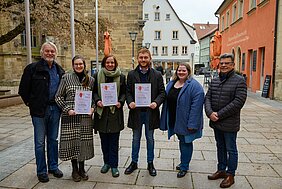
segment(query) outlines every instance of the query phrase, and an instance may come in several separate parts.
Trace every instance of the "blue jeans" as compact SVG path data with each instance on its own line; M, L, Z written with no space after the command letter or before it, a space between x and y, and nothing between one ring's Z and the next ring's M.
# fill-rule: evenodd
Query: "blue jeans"
M147 113L148 112L141 112L140 116L141 120L141 125L139 128L133 129L133 133L132 150L132 161L136 163L138 162L139 153L140 147L140 142L142 134L142 127L144 123L145 128L145 132L147 148L147 161L148 163L152 163L154 159L154 130L149 130L149 117Z
M119 144L119 140L120 132L114 133L103 133L99 132L100 137L101 141L101 148L103 153L103 157L104 163L110 165L111 168L117 168L118 166L118 156Z
M218 163L217 168L220 171L226 171L226 172L235 176L235 172L237 168L238 164L238 154L236 142L237 136L237 132L227 132L221 131L217 129L214 129L215 139L216 140L217 152Z
M193 151L193 145L192 141L191 143L185 143L185 137L182 135L177 135L177 136L179 140L180 156L180 162L181 160L180 166L180 170L185 170L185 171L189 170L189 165L192 157Z
M59 123L61 112L59 108L55 105L53 106L47 106L46 112L44 117L43 118L34 116L32 116L32 121L34 128L34 135L35 153L37 169L37 175L39 175L47 172L45 153L45 136L47 139L47 158L48 170L56 170L58 167L58 137Z

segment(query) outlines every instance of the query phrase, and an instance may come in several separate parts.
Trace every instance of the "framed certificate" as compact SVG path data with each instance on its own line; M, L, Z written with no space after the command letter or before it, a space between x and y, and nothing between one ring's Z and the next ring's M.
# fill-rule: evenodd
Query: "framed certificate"
M149 107L149 106L151 103L151 84L149 83L136 83L135 86L135 101L136 107Z
M90 91L76 90L75 97L75 103L74 110L76 114L90 114L91 110L92 95L92 91Z
M118 101L117 92L117 87L116 82L111 82L113 83L102 83L100 84L101 88L101 95L102 101L104 106L111 106L116 105L117 101Z

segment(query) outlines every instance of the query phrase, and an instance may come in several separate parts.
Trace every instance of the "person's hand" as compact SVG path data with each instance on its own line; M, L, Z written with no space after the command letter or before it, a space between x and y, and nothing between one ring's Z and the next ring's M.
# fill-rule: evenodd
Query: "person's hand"
M135 102L131 102L129 105L130 110L131 109L135 109L136 107L136 106Z
M94 112L94 108L91 108L91 110L89 114L87 115L91 116Z
M157 108L157 103L156 102L152 102L149 106L152 110L153 109Z
M120 108L121 107L121 103L119 102L117 102L116 105L117 108Z
M211 120L215 122L216 121L219 119L218 116L217 112L213 112L209 117Z
M76 115L75 111L73 110L69 110L68 113L69 116L73 116Z
M97 103L97 106L101 108L103 108L103 104L101 100L100 99Z

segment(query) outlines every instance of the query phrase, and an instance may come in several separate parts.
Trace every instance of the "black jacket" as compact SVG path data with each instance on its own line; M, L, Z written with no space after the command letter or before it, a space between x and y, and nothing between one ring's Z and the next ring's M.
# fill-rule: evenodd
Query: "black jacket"
M46 108L49 102L49 91L50 75L49 77L48 67L45 65L46 63L44 59L41 59L40 61L33 63L30 64L25 67L23 75L22 75L19 87L19 91L18 93L21 97L26 105L29 107L31 116L44 117L46 109ZM62 67L55 62L55 64L60 80L64 72L64 71Z
M223 131L230 132L235 132L239 131L240 127L240 112L246 100L247 96L247 88L245 79L242 76L235 74L234 70L227 74L227 77L221 81L219 77L213 79L210 85L205 98L205 112L208 117L214 112L218 113L219 120L215 122L211 120L209 125L213 128L216 128Z
M149 114L149 129L151 130L159 128L160 124L160 113L159 108L160 106L164 101L166 97L165 89L162 76L160 72L156 70L150 68L150 70L148 74L148 83L151 83L151 102L156 102L158 107L153 110L153 109L148 108ZM137 66L136 69L129 72L127 78L127 82L126 101L128 105L132 102L135 102L135 83L141 83L140 77L138 72L139 66ZM128 127L134 129L141 127L141 122L140 118L141 108L137 108L133 109L130 109L129 113L128 122Z

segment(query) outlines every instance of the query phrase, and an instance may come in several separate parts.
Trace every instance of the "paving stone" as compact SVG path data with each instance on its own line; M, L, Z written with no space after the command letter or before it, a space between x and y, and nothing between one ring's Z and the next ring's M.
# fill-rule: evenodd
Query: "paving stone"
M186 189L194 187L192 186L191 173L188 172L185 177L179 178L176 177L177 173L177 172L162 171L158 171L158 175L155 177L150 176L148 172L149 171L141 170L138 176L137 182L136 185L145 186L164 187L168 187L168 188L172 187L182 189Z
M282 153L282 146L280 145L265 145L267 149L268 148L272 153L279 154L277 153Z
M97 183L94 188L95 189L153 189L153 187L147 186L141 186L131 185L119 184L115 184L101 183ZM164 189L163 187L162 189Z
M83 181L79 182L75 182L71 180L59 179L50 179L50 181L46 183L40 183L33 188L36 189L78 189L76 188L83 189L93 189L93 187L98 183L94 182L88 182Z
M250 162L257 163L281 163L282 165L282 161L273 154L271 153L246 153L248 152L245 153L247 157L252 161Z
M39 182L37 178L35 170L36 170L36 167L34 165L30 164L26 164L26 165L19 169L15 172L11 174L11 175L0 182L0 186L4 187L23 188L31 188L37 184Z
M246 139L250 144L263 145L282 145L282 139L260 139L250 138L246 138Z
M213 180L208 180L207 178L208 174L192 173L192 177L193 181L194 189L206 189L219 188L219 186L223 179ZM243 176L235 176L235 183L229 188L236 189L252 189L252 188L245 177Z
M106 183L110 183L114 184L115 183L122 184L133 185L136 183L137 177L139 173L139 169L134 171L132 174L128 175L123 174L125 169L124 168L120 168L119 170L120 172L120 176L116 178L112 177L111 172L111 171L105 174L100 173L100 168L92 167L88 170L89 180L90 181Z
M210 160L217 161L217 152L215 151L202 151L204 159L205 160ZM238 156L238 160L239 164L241 162L251 162L245 154L246 153L243 153L239 152Z
M252 187L252 188L257 189L281 189L282 187L282 178L265 177L261 177L247 176L247 178Z
M237 147L239 152L249 152L264 153L270 153L272 152L265 147L266 146L260 145L250 145L238 144Z
M281 178L282 176L282 164L270 164L270 165L280 176Z
M265 176L265 175L273 177L279 177L279 176L269 164L265 164L251 163L240 163L239 165L238 163L237 175L254 176Z

